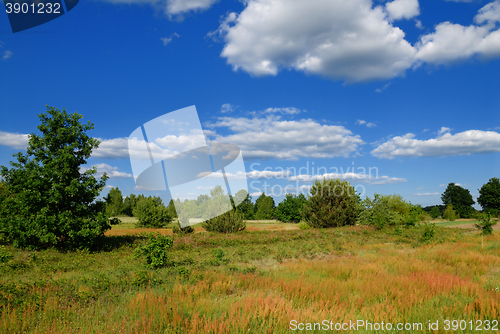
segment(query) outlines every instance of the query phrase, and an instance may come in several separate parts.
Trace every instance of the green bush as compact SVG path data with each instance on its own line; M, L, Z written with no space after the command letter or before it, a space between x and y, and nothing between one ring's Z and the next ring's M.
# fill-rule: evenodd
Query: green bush
M374 226L378 229L381 229L386 226L413 226L422 217L423 212L419 206L412 206L412 204L405 201L403 199L400 195L385 195L375 194L373 199L367 198L362 201L363 211L361 212L359 220L360 224Z
M167 209L163 204L161 199L157 197L144 197L139 199L136 205L133 210L133 214L139 221L135 224L139 227L161 228L164 227L172 221L172 218Z
M8 251L5 247L6 246L0 246L0 263L5 263L9 261L13 258L13 256L12 252Z
M455 221L458 217L458 216L454 209L452 204L448 204L445 209L443 213L443 218L446 220L451 221Z
M145 244L136 248L134 256L137 257L144 256L147 264L150 268L154 269L172 265L168 258L168 251L173 247L174 239L169 236L163 236L158 233L154 234L152 233L148 235L148 239Z
M316 180L310 190L310 194L308 200L304 205L304 219L311 227L318 228L338 227L355 224L358 216L358 196L354 188L349 182L336 179L323 179L322 181Z
M302 194L296 196L292 194L287 194L285 198L279 204L274 213L277 219L280 221L288 223L299 223L302 218L304 205L307 201L306 197Z
M436 206L432 207L432 208L430 212L431 217L434 219L435 219L441 216L441 211L440 213L439 207Z
M204 229L210 232L227 233L232 233L244 230L246 227L246 223L243 218L244 216L242 212L238 210L231 210L227 212L206 221L201 225Z
M435 233L434 228L435 230L435 224L433 223L431 224L425 223L425 225L423 233L421 239L422 242L426 243L431 241L434 237Z
M493 233L493 225L497 225L497 222L493 222L489 213L482 213L480 216L480 222L476 224L475 223L475 227L481 231L481 234L485 235L489 235Z
M299 225L298 223L299 229L304 230L310 229L312 228L308 223L304 222L300 222Z
M191 226L189 226L182 228L178 222L177 225L173 227L172 231L174 234L178 234L183 235L192 233L195 231L193 227Z

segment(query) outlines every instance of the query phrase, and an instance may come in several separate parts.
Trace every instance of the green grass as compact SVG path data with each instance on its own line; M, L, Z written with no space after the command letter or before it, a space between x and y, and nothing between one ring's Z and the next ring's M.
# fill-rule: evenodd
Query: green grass
M439 226L456 226L470 224L475 224L480 222L476 220L473 221L450 221L436 222L436 225Z
M21 250L6 246L2 251L11 253L14 257L0 264L0 333L110 333L114 332L131 333L233 333L288 332L288 323L293 316L302 321L313 321L325 317L332 320L356 318L390 320L420 320L426 317L464 316L468 319L499 317L500 308L492 308L487 305L500 305L500 293L492 292L500 283L500 242L498 233L485 239L485 249L481 248L480 238L465 234L462 230L437 227L432 243L421 243L423 227L377 231L367 227L358 226L323 230L267 230L245 231L230 235L202 233L174 237L174 246L168 255L172 266L154 270L148 268L143 257L133 257L135 248L147 241L140 235L107 237L107 247L101 252L61 252L54 250L37 251ZM263 228L280 224L262 224Z

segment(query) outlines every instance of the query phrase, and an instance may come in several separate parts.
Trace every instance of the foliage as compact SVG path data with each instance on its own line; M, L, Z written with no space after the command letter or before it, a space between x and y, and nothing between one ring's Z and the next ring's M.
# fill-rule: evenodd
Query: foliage
M165 226L172 221L172 217L169 214L167 208L163 204L161 198L157 197L153 197L143 197L139 199L133 211L134 216L138 218L137 226L142 227L161 228Z
M244 190L239 190L235 195L235 200L239 202L240 202L236 207L239 211L243 213L245 221L246 220L253 220L255 216L255 209L254 205L252 201L252 197ZM242 196L243 197L244 195L244 200L240 200Z
M279 204L275 211L275 215L277 219L283 222L292 223L299 223L302 218L304 205L307 201L307 200L303 193L296 196L292 194L287 194L285 198Z
M204 229L210 232L227 233L232 233L244 230L246 227L246 223L242 212L233 209L223 214L210 219L205 221L202 225Z
M498 215L500 218L500 182L499 178L492 178L479 189L479 196L477 201L481 206L484 211L492 215Z
M193 227L191 226L187 226L183 228L181 227L179 223L177 223L177 225L173 227L172 231L174 234L178 234L183 235L192 233L195 231Z
M462 187L453 183L449 183L441 198L444 205L447 206L451 204L459 217L464 218L470 218L473 214L475 210L472 206L475 203L471 194L469 190Z
M430 212L431 217L434 219L439 218L441 215L441 213L438 206L433 206Z
M370 225L374 226L378 229L381 229L386 226L402 226L400 225L412 226L422 219L423 211L420 206L415 206L407 202L399 195L385 195L375 194L373 200L368 197L364 200L362 202L363 209L360 215L360 223L364 225Z
M435 224L433 223L431 224L425 223L425 225L423 233L421 238L422 242L426 243L431 241L434 237L435 233Z
M147 264L150 268L155 269L167 266L171 264L168 257L168 251L172 248L174 241L172 237L167 236L163 236L158 233L152 233L148 235L145 245L137 247L134 255L135 257L144 256Z
M489 213L482 213L480 218L480 222L476 224L475 225L476 228L480 230L482 235L489 235L493 233L493 225L497 225L497 222L493 222Z
M304 222L300 222L299 225L298 223L299 229L304 230L310 229L312 228L308 223Z
M263 192L256 201L255 206L255 219L260 220L266 220L273 219L274 217L275 204L274 200L271 196L267 196Z
M429 215L422 209L421 205L414 205L410 203L407 203L410 205L410 209L408 213L404 218L404 222L406 226L415 226L415 224L423 221L429 218Z
M38 128L42 135L32 133L29 137L29 142L26 155L21 152L14 155L17 161L10 163L11 169L1 165L1 174L8 188L8 195L1 203L0 230L16 247L46 248L52 246L74 248L92 248L96 246L110 226L103 202L96 200L104 186L107 178L106 173L98 181L94 176L97 172L95 168L83 171L80 167L86 163L92 152L99 145L99 141L86 135L94 127L90 122L85 124L80 123L81 115L77 113L68 115L66 111L47 106L47 112L38 115L41 122Z
M359 213L358 200L358 196L354 188L349 182L336 179L324 179L321 181L317 180L311 188L309 197L303 208L305 221L312 227L317 228L338 227L348 225L355 225Z
M443 213L443 218L446 220L451 221L455 221L457 218L457 214L454 209L452 204L448 204L446 207L445 211Z
M173 199L171 199L167 207L167 211L172 218L178 218Z
M125 215L132 217L133 215L133 211L136 205L139 198L134 194L130 194L130 195L126 197L123 201L123 206L122 213Z
M118 216L122 214L124 209L123 198L122 194L118 187L111 189L105 198L106 206L106 213L110 216Z
M0 263L5 263L9 261L13 258L13 256L12 252L8 251L6 247L2 245L1 247L0 245Z
M360 305L349 301L362 298L364 309L371 314L381 314L387 322L397 323L401 318L400 309L408 310L404 321L421 322L446 309L446 316L455 318L463 314L475 319L498 319L498 310L490 305L498 305L499 293L492 290L499 285L496 279L478 280L477 275L489 268L497 268L500 235L496 234L485 239L485 249L478 249L476 239L464 230L436 227L434 240L444 241L438 245L420 246L423 228L405 229L398 235L362 226L350 226L336 229L284 230L255 231L228 235L200 233L174 239L174 245L168 252L169 263L175 263L175 268L150 269L143 258L130 260L130 242L102 253L42 251L34 252L10 248L16 260L0 266L0 332L13 333L135 333L197 333L214 332L237 333L259 332L280 333L290 332L290 314L299 309L314 317L307 322L319 322L330 313L333 322L343 322L347 314L356 314ZM315 316L318 309L315 302L324 304L333 301L340 303L339 314L326 311ZM224 256L216 269L213 249L222 248ZM385 295L401 296L403 292L407 297L396 303ZM276 267L278 256L289 263ZM287 296L287 300L268 292L277 291ZM146 240L134 238L134 248ZM321 285L335 287L335 289L314 289ZM274 321L264 321L263 314L268 314ZM190 270L189 279L178 279ZM199 321L213 316L211 322ZM368 285L384 289L366 289ZM233 312L239 306L242 312Z
M226 255L223 249L219 247L213 250L214 259L219 262L222 262L224 259L224 255Z

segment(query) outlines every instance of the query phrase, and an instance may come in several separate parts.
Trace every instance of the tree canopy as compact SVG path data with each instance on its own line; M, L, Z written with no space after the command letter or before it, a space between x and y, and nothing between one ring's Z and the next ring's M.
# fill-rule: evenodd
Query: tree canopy
M449 183L441 198L444 205L447 206L451 204L458 215L462 218L470 218L476 210L472 207L475 203L471 194L469 190L462 187L454 183Z
M263 192L256 201L255 206L255 219L260 220L266 220L273 219L274 215L275 204L274 200L271 196L267 196Z
M485 184L479 189L479 196L477 200L481 206L483 210L490 214L496 215L500 215L500 182L499 178L492 178Z
M296 196L292 194L287 194L283 201L279 203L275 211L275 215L277 219L283 222L287 222L296 223L300 222L302 218L304 205L307 201L307 200L303 193Z

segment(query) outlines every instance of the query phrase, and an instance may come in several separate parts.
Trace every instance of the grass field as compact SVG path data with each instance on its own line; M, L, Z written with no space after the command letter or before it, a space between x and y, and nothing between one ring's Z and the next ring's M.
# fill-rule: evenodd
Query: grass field
M113 227L109 234L106 249L100 253L16 250L6 245L0 252L13 253L13 258L0 264L0 333L290 333L290 322L309 323L328 321L343 323L360 320L376 323L423 323L422 332L427 332L428 320L439 323L439 330L432 333L445 333L445 319L471 321L500 320L500 237L499 232L484 238L484 249L480 237L466 230L436 227L434 238L427 244L421 238L425 227L379 231L360 226L320 230L300 230L293 226L276 222L254 222L248 225L248 230L232 235L197 233L185 236L174 236L175 242L169 255L173 266L155 270L146 268L145 259L133 257L134 249L146 241L130 221ZM343 331L347 333L374 333L373 330ZM468 329L453 331L459 333L474 332ZM169 234L169 228L161 230Z

